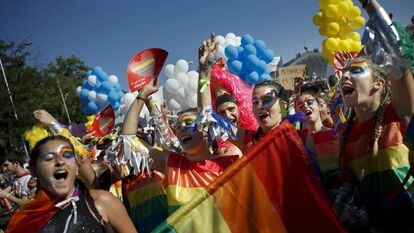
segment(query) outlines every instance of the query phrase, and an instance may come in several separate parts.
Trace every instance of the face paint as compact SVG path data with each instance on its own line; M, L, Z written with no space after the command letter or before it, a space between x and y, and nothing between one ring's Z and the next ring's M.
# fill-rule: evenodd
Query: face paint
M352 78L362 78L369 77L370 75L370 69L368 65L365 61L353 61L351 60L345 67L343 70L343 73L349 72L349 77Z
M308 105L308 107L313 105L316 101L316 99L312 97L308 97L308 98L301 102L296 104L296 108L301 111L305 109L305 103L307 107Z
M59 151L58 153L54 152L47 152L40 155L40 159L45 160L50 160L56 158L60 160L68 160L74 158L75 156L74 152L70 146L64 145L62 145L58 147L57 151Z
M273 90L260 97L259 96L259 100L256 98L257 97L253 98L252 103L255 105L259 104L259 101L260 99L262 108L267 110L267 111L276 103L277 99L276 92L277 91Z
M185 133L190 134L192 134L194 126L195 126L196 118L197 117L191 116L184 116L181 121L180 126L181 127L183 128Z

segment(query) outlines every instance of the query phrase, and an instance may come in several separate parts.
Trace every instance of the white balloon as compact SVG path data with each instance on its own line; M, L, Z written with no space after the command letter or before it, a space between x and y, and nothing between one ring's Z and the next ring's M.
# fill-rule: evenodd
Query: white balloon
M190 97L188 100L188 104L190 108L194 108L197 107L197 94L195 94L191 96Z
M226 39L226 47L229 46L236 46L236 43L231 39Z
M169 78L173 78L174 76L174 66L173 64L169 64L165 66L164 70L164 74Z
M181 110L181 106L179 102L178 102L174 99L170 99L172 100L169 100L167 104L169 109L173 111L179 111Z
M181 88L177 90L175 94L176 99L182 103L186 102L186 93L184 88Z
M181 87L185 87L187 84L189 78L188 77L186 74L187 73L180 73L176 76L176 80L179 82L180 86Z
M117 84L118 82L118 78L114 75L110 75L108 79L109 82L113 85Z
M225 39L227 40L231 40L236 37L234 33L230 32L226 34Z
M80 87L79 85L76 89L76 92L78 96L79 96L82 89L81 85Z
M175 92L179 89L180 85L178 81L175 79L170 78L169 80L168 78L165 84L165 86L166 90L170 92L170 93L174 93Z
M175 67L174 74L177 74L182 72L185 73L188 71L189 67L189 66L186 60L182 59L181 59L177 61Z
M218 50L218 56L221 57L225 57L225 47L224 46L220 46Z
M219 43L221 45L225 43L225 38L221 35L219 35L215 37L214 40L214 41Z
M241 44L241 37L240 36L236 36L233 40L235 42L236 46L240 46Z
M98 93L96 96L96 100L101 103L105 103L107 101L108 97L109 96L103 93Z
M136 92L132 93L128 93L124 95L121 101L121 105L122 103L124 106L121 113L124 115L126 115L131 105L135 99L138 93Z
M87 81L90 86L94 87L96 85L97 77L94 75L90 75L89 77L88 75Z
M88 94L88 99L91 101L95 101L96 99L96 92L94 91L90 91Z
M187 75L189 79L190 80L194 80L194 79L198 81L199 75L197 71L189 71L187 74Z
M186 91L190 94L196 94L198 89L198 78L196 79L189 79L189 80L186 87Z

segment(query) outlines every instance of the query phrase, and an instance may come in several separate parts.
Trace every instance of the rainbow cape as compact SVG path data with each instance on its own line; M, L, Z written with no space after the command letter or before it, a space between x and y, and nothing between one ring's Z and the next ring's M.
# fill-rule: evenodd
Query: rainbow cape
M294 128L285 120L281 125L268 134L243 157L236 161L208 186L201 192L167 218L161 225L152 232L346 232L342 226L333 211L319 181L316 173L306 153L302 143Z

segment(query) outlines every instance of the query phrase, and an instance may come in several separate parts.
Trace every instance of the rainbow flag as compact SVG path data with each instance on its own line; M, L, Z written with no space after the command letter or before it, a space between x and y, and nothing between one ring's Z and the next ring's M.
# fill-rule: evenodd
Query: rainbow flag
M139 232L150 232L168 217L167 196L163 184L164 175L154 170L151 178L143 172L137 176L131 175L123 180L123 192L124 202L127 208L132 221Z
M294 128L285 120L281 125L264 137L262 141L240 159L236 161L208 186L188 203L180 208L152 232L346 232L342 226L333 211L325 194L314 169L306 153L302 143Z

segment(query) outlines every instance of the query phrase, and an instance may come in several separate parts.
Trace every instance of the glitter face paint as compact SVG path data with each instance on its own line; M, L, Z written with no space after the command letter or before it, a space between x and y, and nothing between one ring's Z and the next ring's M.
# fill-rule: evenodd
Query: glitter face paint
M60 160L67 160L71 159L75 157L75 154L71 147L66 145L62 145L57 148L58 153L51 151L53 152L47 152L40 155L40 159L43 160L50 160L56 158Z
M255 105L259 104L260 101L261 103L262 108L267 110L268 111L270 110L272 106L276 103L277 99L276 92L277 91L273 90L263 95L258 98L254 97L252 100L253 105Z
M316 101L316 99L312 97L309 97L307 98L303 101L299 103L296 104L296 108L300 111L302 111L306 108L305 105L309 107L313 105Z
M350 62L343 70L343 74L346 74L344 73L349 72L349 77L354 78L364 78L369 77L371 76L371 72L369 67L367 63L364 61L350 61Z
M193 132L193 129L195 125L196 119L196 117L192 115L186 115L188 116L184 116L181 121L180 126L183 127L185 133L190 134L194 133Z

